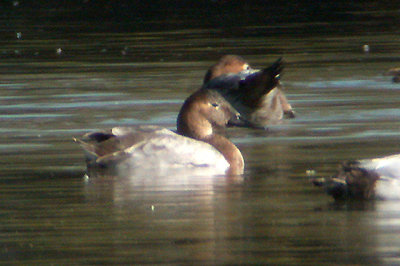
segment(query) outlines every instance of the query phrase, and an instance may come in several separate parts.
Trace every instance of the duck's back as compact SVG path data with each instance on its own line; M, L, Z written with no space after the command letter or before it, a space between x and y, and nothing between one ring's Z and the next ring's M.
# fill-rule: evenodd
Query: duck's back
M87 155L88 166L111 168L134 174L137 171L148 171L152 173L164 173L170 170L185 169L186 172L195 169L205 170L209 172L211 168L213 174L224 174L229 167L229 165L222 154L213 147L207 143L179 135L167 129L153 126L140 126L138 127L119 127L111 129L109 132L96 132L88 134L81 144L85 150ZM103 148L107 150L104 153Z
M361 160L360 163L363 168L369 171L375 172L379 176L379 180L376 182L375 189L375 197L381 199L400 199L400 155L393 155L385 157L368 160Z
M381 158L363 160L359 161L363 168L373 171L375 171L379 176L383 176L398 179L400 179L400 154L396 155L393 155Z

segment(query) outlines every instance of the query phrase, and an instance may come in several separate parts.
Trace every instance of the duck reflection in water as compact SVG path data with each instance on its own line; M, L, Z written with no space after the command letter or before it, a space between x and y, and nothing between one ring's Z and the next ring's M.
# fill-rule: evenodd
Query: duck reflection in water
M389 200L400 199L400 154L380 158L351 161L347 161L341 164L337 174L331 178L316 179L313 181L315 185L323 186L329 194L333 196L336 200L357 199L378 199Z
M264 127L271 124L279 123L283 117L291 118L295 118L295 113L282 90L282 86L280 82L280 78L283 67L283 62L280 58L268 68L260 71L268 72L268 74L264 75L255 76L254 83L249 86L245 89L242 88L240 82L249 76L261 70L252 69L248 63L241 57L236 55L225 55L216 64L210 67L205 76L203 82L203 89L217 89L232 105L243 116L254 126L260 127ZM264 81L270 84L267 86L260 86L257 84L264 84L259 80L257 78L269 79Z

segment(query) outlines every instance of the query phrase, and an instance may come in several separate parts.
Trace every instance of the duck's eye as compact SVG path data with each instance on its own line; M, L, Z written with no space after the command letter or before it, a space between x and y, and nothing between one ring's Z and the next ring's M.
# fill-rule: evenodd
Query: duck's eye
M249 70L252 68L247 64L246 63L243 67L244 70Z
M211 103L211 105L217 109L218 109L219 105L218 103Z

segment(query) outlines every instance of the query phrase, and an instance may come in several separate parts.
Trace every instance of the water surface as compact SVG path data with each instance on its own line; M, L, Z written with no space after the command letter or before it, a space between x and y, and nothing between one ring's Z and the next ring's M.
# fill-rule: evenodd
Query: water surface
M5 18L7 39L1 40L0 57L0 158L0 194L2 205L0 212L0 259L3 263L34 264L190 264L356 264L392 265L399 263L400 248L400 205L396 202L359 202L339 205L310 183L306 170L314 170L319 177L333 175L340 161L381 156L399 152L400 101L399 86L382 74L388 69L399 65L400 38L396 27L381 22L393 15L393 11L385 13L354 13L353 20L294 22L290 19L268 25L250 20L236 26L212 28L205 22L185 28L175 21L165 28L153 20L143 24L155 27L148 32L142 29L111 31L103 24L84 27L80 24L44 24L42 20L29 17ZM83 152L72 139L88 131L120 125L156 124L174 129L176 116L184 99L199 87L206 69L220 56L228 53L244 55L256 68L266 66L282 55L287 63L283 79L285 91L297 114L297 118L271 127L266 131L250 129L229 129L228 134L241 150L246 162L245 174L239 178L178 176L159 178L151 176L86 178ZM364 52L363 45L369 45L370 51Z

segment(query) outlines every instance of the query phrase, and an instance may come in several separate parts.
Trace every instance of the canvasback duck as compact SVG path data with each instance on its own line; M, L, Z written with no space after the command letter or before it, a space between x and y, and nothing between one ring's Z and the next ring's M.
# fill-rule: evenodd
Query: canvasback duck
M285 95L281 89L281 85L279 80L283 67L283 63L280 58L268 68L270 75L269 88L262 88L256 87L253 89L249 89L245 92L238 92L238 82L247 76L258 72L261 70L252 69L248 63L241 57L236 55L224 55L217 63L210 67L205 76L203 82L203 88L219 90L223 96L227 98L230 103L248 120L254 125L264 127L270 124L274 124L280 121L283 117L294 118L295 114ZM221 82L226 86L222 89L218 88ZM227 87L228 83L232 87Z
M359 160L355 161L347 161L341 164L339 167L338 173L333 177L325 179L317 179L313 181L315 185L324 187L328 193L333 196L336 200L347 199L400 199L400 154L380 158Z
M187 169L191 171L195 169L206 170L207 174L243 174L244 164L242 155L238 148L225 137L216 132L224 129L228 123L241 123L239 113L215 90L199 90L186 99L179 113L177 120L177 133L167 129L154 126L120 127L116 127L109 130L89 133L83 136L82 140L76 139L85 151L88 170L105 168L115 169L119 172L130 173L134 174L143 170L149 170L153 173L168 173L168 169Z

